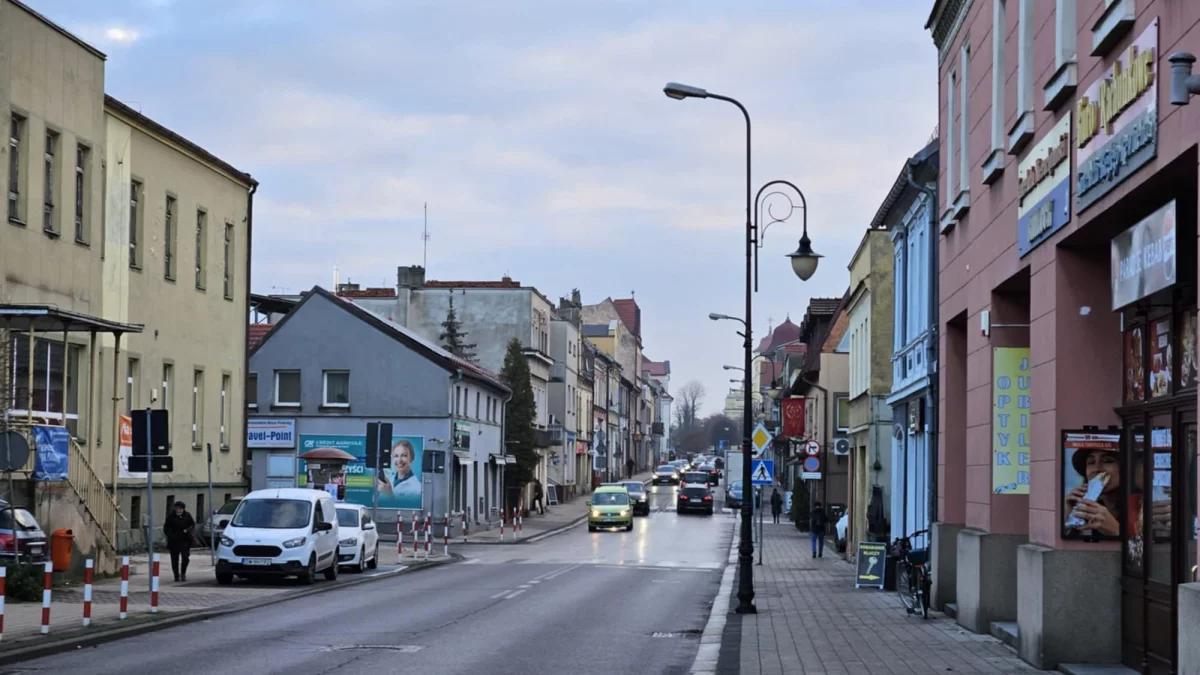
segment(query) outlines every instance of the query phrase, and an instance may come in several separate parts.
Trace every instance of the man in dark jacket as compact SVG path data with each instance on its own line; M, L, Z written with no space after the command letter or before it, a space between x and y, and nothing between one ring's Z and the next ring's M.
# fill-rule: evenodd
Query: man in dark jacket
M540 480L535 479L534 486L534 493L533 504L540 514L544 515L544 490Z
M187 513L185 503L177 500L174 505L173 512L168 515L163 528L167 541L175 582L186 582L186 574L189 563L191 546L193 542L195 522L191 514Z
M816 501L810 513L809 520L811 548L813 558L823 557L823 550L825 537L828 521L826 514L820 501Z
M770 498L771 511L774 524L779 524L784 502L783 496L779 493L777 488L773 488L772 494Z

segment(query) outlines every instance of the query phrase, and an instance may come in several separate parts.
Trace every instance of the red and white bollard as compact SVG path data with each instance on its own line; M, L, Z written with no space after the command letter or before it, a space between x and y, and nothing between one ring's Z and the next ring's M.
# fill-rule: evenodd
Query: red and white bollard
M448 513L446 513L443 524L444 544L444 555L449 556L450 531L450 518Z
M424 513L419 511L413 515L413 546L414 558L418 555L421 548L420 543L420 537L421 525L420 520L423 514Z
M397 547L397 552L398 558L402 556L403 552L403 514L397 514L397 538L398 542Z
M123 619L127 618L129 579L130 573L128 556L123 556L122 560L119 611L119 619Z
M467 543L468 533L468 516L465 510L462 514L462 530L463 544Z
M431 546L431 534L432 514L430 513L425 517L424 534L424 549L425 559L428 560L430 556Z
M44 582L41 624L40 633L45 634L49 633L50 623L51 591L52 587L52 577L53 571L52 562L46 562L44 565Z
M3 629L4 609L6 589L6 567L0 567L0 641L3 637Z
M84 595L82 625L86 627L90 625L91 615L94 561L88 558L85 563L85 576Z
M523 533L523 513L518 509L517 522L516 529L518 533Z
M151 569L151 574L150 613L157 613L158 609L159 589L160 554L154 553L152 556Z
M500 538L503 542L504 535L504 531L506 515L506 511L501 508L500 515Z

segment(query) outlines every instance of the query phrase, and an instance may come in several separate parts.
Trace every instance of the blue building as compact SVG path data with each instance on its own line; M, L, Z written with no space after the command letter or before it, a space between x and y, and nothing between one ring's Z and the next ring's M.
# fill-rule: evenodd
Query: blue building
M938 140L934 140L907 161L870 226L890 229L894 246L894 313L892 390L886 401L892 408L891 537L895 537L929 529L936 505L936 431L938 340L937 331L938 232L936 226L936 188L938 169ZM928 535L913 541L915 546L927 546L929 539Z

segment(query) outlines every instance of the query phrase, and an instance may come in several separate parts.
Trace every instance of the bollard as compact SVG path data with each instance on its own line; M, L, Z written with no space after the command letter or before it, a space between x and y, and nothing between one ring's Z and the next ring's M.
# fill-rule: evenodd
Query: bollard
M414 558L416 558L420 550L420 532L421 528L420 523L420 519L424 512L418 511L413 515L413 532Z
M3 631L4 609L6 589L6 567L0 567L0 641L3 637Z
M152 576L151 581L150 608L150 613L157 613L158 609L159 574L160 570L160 554L155 553L152 555L151 572Z
M468 533L468 518L465 510L462 515L462 530L463 544L467 543Z
M403 515L398 513L397 516L397 536L398 542L397 549L398 561L402 557L403 551Z
M523 533L523 514L519 509L517 519L517 532L524 534Z
M50 623L51 591L52 587L53 562L46 562L44 565L44 579L43 600L40 633L45 634L49 633Z
M122 559L121 582L120 589L119 619L127 619L128 591L129 577L130 573L129 566L129 557L125 555Z
M444 518L443 526L444 542L444 555L449 556L450 531L450 518L448 512Z
M432 512L425 517L424 538L424 548L425 560L428 560L430 556L431 546L431 534Z
M85 563L85 575L84 596L82 626L90 626L92 598L94 560L89 558Z
M503 541L504 535L504 531L506 515L506 511L502 508L500 511L500 540Z

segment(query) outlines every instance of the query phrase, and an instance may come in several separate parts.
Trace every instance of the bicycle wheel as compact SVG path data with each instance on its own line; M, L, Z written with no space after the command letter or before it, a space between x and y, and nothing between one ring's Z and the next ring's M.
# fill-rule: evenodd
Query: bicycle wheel
M927 619L929 615L929 611L931 588L931 580L927 574L922 574L921 587L920 591L922 612L923 618Z
M908 614L913 614L917 605L917 600L914 587L911 580L911 569L906 563L902 562L897 565L897 591L901 601L905 608Z

